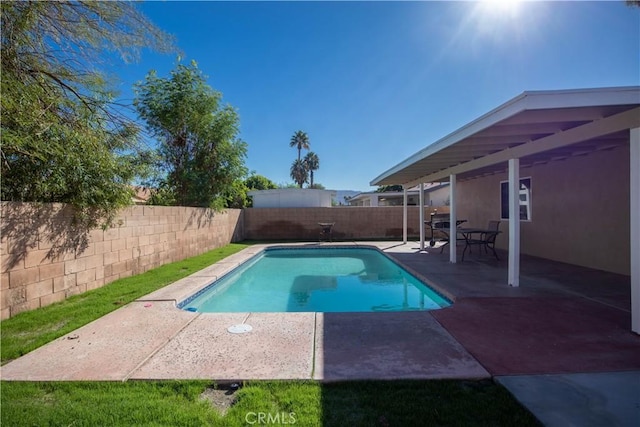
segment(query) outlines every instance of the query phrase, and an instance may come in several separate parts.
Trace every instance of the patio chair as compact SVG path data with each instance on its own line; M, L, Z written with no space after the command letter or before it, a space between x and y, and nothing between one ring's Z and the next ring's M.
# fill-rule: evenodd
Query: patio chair
M493 253L497 260L500 260L495 249L495 243L497 236L499 232L500 221L493 220L488 222L487 230L494 231L496 233L483 233L480 239L484 241L485 253L487 253L487 249L490 249Z
M464 259L467 249L472 253L472 247L475 245L480 247L484 247L486 254L490 248L497 260L500 260L495 249L495 243L497 235L500 233L499 229L500 221L489 221L488 225L486 229L467 229L464 234L465 240L465 247L463 251L461 260L464 261ZM472 237L477 234L477 238Z
M335 224L335 222L330 222L332 223L318 223L319 227L320 225L320 230L319 241L326 240L332 242L332 228Z

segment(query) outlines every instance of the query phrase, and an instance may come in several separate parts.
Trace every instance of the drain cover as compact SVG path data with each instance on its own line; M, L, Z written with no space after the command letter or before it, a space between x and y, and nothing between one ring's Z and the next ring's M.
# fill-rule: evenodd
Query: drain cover
M229 333L240 334L249 332L252 330L252 326L251 326L247 324L238 324L231 326L227 329Z

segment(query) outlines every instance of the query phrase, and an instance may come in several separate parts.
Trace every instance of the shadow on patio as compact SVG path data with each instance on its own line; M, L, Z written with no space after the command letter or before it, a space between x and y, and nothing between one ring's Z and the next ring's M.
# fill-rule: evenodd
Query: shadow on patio
M507 253L500 253L501 260L497 261L493 256L475 252L462 263L450 264L447 253L441 255L438 248L420 253L416 242L411 250L388 249L388 254L424 277L434 286L455 300L451 307L429 313L476 358L491 375L536 374L583 372L607 372L640 370L640 337L631 332L630 277L522 255L520 287L514 288L507 285Z

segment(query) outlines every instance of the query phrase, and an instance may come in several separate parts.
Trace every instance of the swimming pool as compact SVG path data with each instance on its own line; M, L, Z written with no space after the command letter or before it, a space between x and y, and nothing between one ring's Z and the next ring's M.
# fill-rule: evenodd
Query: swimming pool
M363 312L433 310L449 306L450 302L381 252L371 248L345 248L326 247L322 248L272 248L266 249L226 275L178 304L179 309L201 312Z

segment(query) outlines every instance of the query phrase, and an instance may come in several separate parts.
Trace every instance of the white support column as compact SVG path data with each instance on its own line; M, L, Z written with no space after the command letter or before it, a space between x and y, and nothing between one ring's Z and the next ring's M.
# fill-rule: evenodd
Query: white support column
M457 214L457 206L456 199L457 195L456 182L456 175L452 174L449 178L450 184L449 186L450 194L449 198L450 202L449 206L450 208L450 218L449 241L449 255L451 263L457 263L457 232L456 228Z
M406 244L408 240L408 198L407 187L403 187L403 243Z
M420 183L419 190L419 219L420 241L420 250L423 251L425 250L425 235L424 212L424 183Z
M630 252L631 286L631 315L632 331L640 335L640 128L630 129Z
M519 159L510 159L508 163L509 189L509 232L508 267L508 285L515 287L519 286L520 264L520 217L519 198L520 182Z

